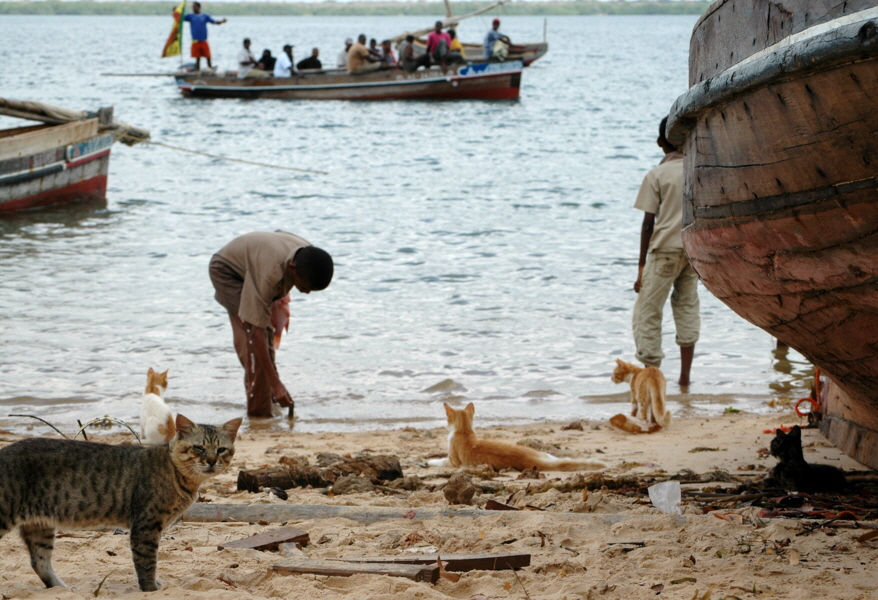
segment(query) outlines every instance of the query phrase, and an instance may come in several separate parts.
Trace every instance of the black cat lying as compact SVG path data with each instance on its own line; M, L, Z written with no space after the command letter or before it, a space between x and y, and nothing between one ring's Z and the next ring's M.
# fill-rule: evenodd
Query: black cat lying
M810 464L805 461L802 448L801 433L799 426L795 426L787 435L780 429L776 430L776 436L772 441L770 447L770 453L780 461L771 471L765 481L765 487L779 487L789 491L798 491L808 493L831 492L842 492L848 483L843 471L833 466L820 464Z

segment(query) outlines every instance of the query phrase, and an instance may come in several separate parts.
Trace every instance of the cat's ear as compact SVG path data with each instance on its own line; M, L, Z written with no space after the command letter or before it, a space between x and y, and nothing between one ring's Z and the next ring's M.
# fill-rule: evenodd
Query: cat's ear
M169 371L169 369L164 372L159 375L166 378Z
M155 373L155 372L151 366L148 370L148 374L147 372L148 377L154 375Z
M222 425L220 428L227 433L233 442L236 438L237 432L243 421L243 419L239 417L231 420Z
M182 438L184 436L188 434L198 426L193 422L181 414L178 414L175 423L178 437Z
M622 366L624 364L622 360L618 358L615 359L618 366Z
M789 433L789 435L794 437L795 438L801 438L801 430L799 426L795 424Z
M473 403L469 403L465 408L464 411L470 415L471 416L474 414L475 410Z
M787 436L786 435L783 431L782 429L778 428L775 433L776 433L776 437L779 439L782 439Z
M445 403L444 402L444 406L446 413L446 415L450 418L453 414L454 410L449 404Z

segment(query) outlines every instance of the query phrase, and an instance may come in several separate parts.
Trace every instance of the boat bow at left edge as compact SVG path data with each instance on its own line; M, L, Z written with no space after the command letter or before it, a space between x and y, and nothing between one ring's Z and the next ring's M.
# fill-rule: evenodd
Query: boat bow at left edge
M131 146L149 139L150 132L113 120L113 107L101 109L97 112L76 111L34 101L17 101L0 98L0 115L39 123L0 130L0 214L3 214L86 201L105 202L110 152L115 140Z

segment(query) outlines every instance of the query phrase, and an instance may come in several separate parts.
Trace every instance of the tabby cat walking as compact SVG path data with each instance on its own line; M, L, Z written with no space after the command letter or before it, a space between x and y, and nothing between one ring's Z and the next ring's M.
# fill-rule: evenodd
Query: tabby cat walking
M32 567L46 587L66 586L51 567L56 527L81 528L108 526L130 529L130 546L140 589L149 592L159 588L155 578L158 548L162 531L194 502L201 483L225 471L234 455L234 443L242 418L234 419L219 427L195 424L180 414L175 423L177 435L167 446L117 446L92 442L42 438L35 438L18 441L0 450L0 539L17 526L30 554Z

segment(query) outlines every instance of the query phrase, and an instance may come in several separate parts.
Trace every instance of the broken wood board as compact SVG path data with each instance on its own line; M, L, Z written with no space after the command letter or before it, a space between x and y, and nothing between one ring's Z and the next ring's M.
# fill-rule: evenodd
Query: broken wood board
M633 515L611 514L515 511L488 511L477 509L421 508L414 509L404 508L321 505L266 504L260 505L218 504L196 503L183 514L182 520L192 522L256 522L263 521L275 523L344 518L366 525L396 519L420 520L434 518L481 518L510 520L539 515L553 521L577 522L596 521L611 525L625 519L645 518L649 515Z
M271 570L281 574L311 574L346 577L356 574L374 574L408 578L414 581L436 583L439 578L439 564L427 565L409 564L364 563L357 565L351 563L334 560L298 559L289 559L272 565Z
M292 543L304 545L308 545L310 539L308 533L300 529L291 526L287 526L274 530L268 531L220 545L217 549L252 549L264 551L277 551L281 543Z
M440 558L448 572L465 572L475 570L497 570L518 569L531 565L531 554L449 554L431 554L388 556L354 557L330 559L330 560L354 563L382 563L405 564L436 564Z

